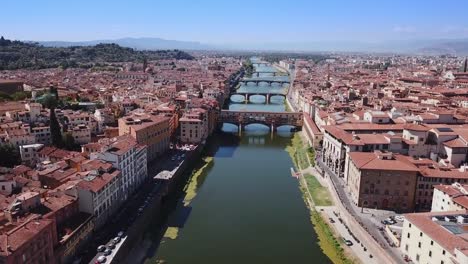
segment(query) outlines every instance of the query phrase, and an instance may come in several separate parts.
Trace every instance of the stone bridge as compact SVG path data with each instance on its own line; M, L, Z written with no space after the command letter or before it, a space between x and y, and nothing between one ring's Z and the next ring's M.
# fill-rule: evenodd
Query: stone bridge
M245 78L240 81L240 83L244 83L244 84L248 85L248 83L252 83L257 85L260 83L265 83L269 85L276 83L281 85L287 83L289 84L291 82L288 80L280 80L272 78L264 77L260 77L256 78Z
M250 124L262 124L266 125L270 127L272 131L275 131L277 127L287 125L294 126L299 129L301 129L303 125L303 112L274 112L252 111L240 111L222 110L219 117L218 122L222 124L223 123L230 123L238 126L240 131L242 131L242 128Z
M237 92L233 94L230 95L240 95L244 96L244 102L247 103L250 101L250 97L256 95L260 95L265 97L265 103L268 104L271 102L271 97L274 96L281 96L285 98L286 98L286 92L282 93L274 92Z
M261 77L260 74L270 74L272 75L268 77L274 77L280 74L276 73L278 72L264 71L255 71L257 72L253 72L252 75L252 76Z

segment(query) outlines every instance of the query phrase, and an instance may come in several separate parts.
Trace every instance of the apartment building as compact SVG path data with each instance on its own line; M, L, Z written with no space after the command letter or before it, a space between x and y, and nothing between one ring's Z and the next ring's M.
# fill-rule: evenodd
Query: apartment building
M461 184L457 182L450 185L446 185L440 184L434 186L434 191L431 210L433 212L460 211L468 209L468 184Z
M180 127L180 138L181 142L185 143L189 143L198 144L202 142L207 138L209 134L208 119L208 114L207 110L199 108L194 108L187 112L185 112L183 116L179 119Z
M81 212L85 212L94 215L95 219L95 228L101 227L118 208L124 201L124 200L121 194L121 180L122 173L118 170L113 168L111 164L103 161L93 160L82 164L82 180L76 184L77 195L79 203L79 208Z
M39 163L39 151L45 146L42 144L31 144L29 145L23 145L19 147L21 159L22 163L28 166L33 167L35 166L38 161Z
M147 146L147 158L149 163L169 149L170 137L170 118L168 117L137 112L125 117L118 119L119 129L119 136L129 135L135 139L138 144Z
M437 264L468 263L468 242L466 238L468 228L468 215L466 211L434 212L426 213L406 214L404 220L400 246L400 250L414 263L433 263Z
M83 153L89 154L91 161L96 159L106 161L111 163L113 167L121 171L121 191L122 197L125 201L129 196L129 195L136 191L147 178L147 146L137 144L135 139L128 135L127 135L109 139L103 139L98 142L85 145L82 148Z
M393 210L401 212L413 211L417 175L419 171L417 167L403 161L401 155L390 153L385 153L377 150L373 153L359 152L354 152L350 153L350 165L348 168L348 189L351 194L351 199L356 206L378 209Z

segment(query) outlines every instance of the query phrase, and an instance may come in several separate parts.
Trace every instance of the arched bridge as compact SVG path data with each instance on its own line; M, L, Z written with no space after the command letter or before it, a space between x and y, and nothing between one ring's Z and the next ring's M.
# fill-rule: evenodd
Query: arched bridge
M272 131L276 130L277 127L285 125L295 126L297 128L302 128L303 124L303 112L274 112L252 111L242 111L222 110L219 117L218 122L221 123L229 123L237 125L240 132L244 126L251 124L263 124L271 127Z
M255 71L257 72L253 72L252 75L252 76L261 77L260 74L267 74L272 75L268 77L274 77L278 75L278 73L277 72L267 71Z
M240 83L243 83L247 85L249 83L253 83L258 85L260 83L266 83L270 85L271 85L274 83L282 84L289 83L291 82L288 80L280 80L273 78L263 77L259 77L257 78L246 78L241 80Z
M271 102L271 97L274 96L281 96L285 98L286 98L286 92L281 93L275 92L239 92L239 91L231 95L242 95L244 98L244 102L247 103L250 101L250 97L256 95L260 95L265 96L265 103L268 104Z

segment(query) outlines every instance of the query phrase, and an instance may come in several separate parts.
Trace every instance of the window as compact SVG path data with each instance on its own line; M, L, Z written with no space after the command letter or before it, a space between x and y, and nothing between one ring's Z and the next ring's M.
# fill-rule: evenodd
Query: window
M405 246L405 251L408 251L409 247L409 245L407 243ZM408 235L409 235L409 234L408 233Z
M409 224L409 228L411 228L412 224L410 222Z
M419 261L420 257L420 255L418 253L416 256L416 261Z
M420 231L420 237L424 236L423 235L422 231L421 233Z
M446 251L444 250L443 249L442 254L445 255Z
M431 239L431 243L429 244L433 245L434 243Z
M418 248L421 248L421 242L418 242Z
M432 251L429 251L429 257L433 256L432 255Z
M407 238L410 238L410 233L408 233L407 236Z

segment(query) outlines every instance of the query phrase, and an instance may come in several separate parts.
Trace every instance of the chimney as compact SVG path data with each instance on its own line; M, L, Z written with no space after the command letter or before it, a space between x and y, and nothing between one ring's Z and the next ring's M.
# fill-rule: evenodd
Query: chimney
M464 72L466 73L467 72L468 64L468 58L465 58L464 67Z

